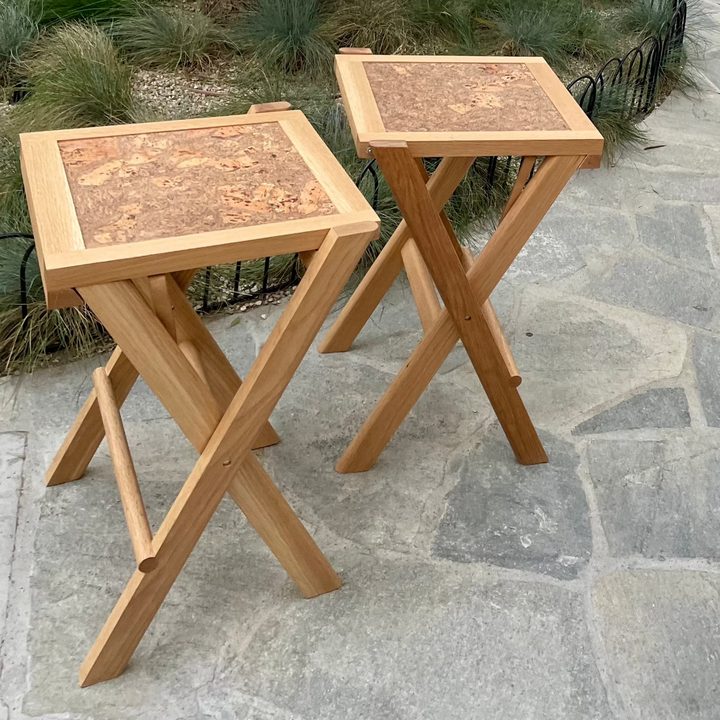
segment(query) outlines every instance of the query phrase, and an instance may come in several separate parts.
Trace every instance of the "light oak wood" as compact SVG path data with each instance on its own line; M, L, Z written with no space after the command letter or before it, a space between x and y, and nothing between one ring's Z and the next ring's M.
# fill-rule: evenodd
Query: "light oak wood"
M93 389L78 415L46 474L46 485L51 486L79 479L84 473L104 436L104 431L99 412L96 395ZM194 330L189 334L204 346L204 353L211 356L205 360L213 370L209 382L216 401L227 394L233 396L242 381L220 350L211 335L200 321L201 331L193 321ZM118 347L113 352L105 369L111 381L119 408L123 404L138 377L138 373L123 351ZM174 294L173 300L179 309L185 329L188 324L187 302L183 295L195 273L194 269L174 275L174 282L178 290L170 289ZM260 448L275 444L279 441L278 435L268 422L260 431L253 447ZM198 318L190 307L193 318ZM224 400L225 406L230 400Z
M131 281L121 281L114 283L88 286L79 288L80 293L114 339L127 355L131 362L195 447L201 452L214 431L222 415L222 411L208 392L202 380L192 368L173 339ZM152 345L147 339L152 336Z
M339 54L344 55L346 54L351 55L373 55L372 49L366 48L344 47L339 49Z
M301 261L307 270L316 254L316 251L306 251L298 253Z
M254 473L263 471L249 450L254 428L266 421L376 229L375 223L369 223L346 236L330 232L256 360L245 383L239 389L152 542L160 564L155 573L147 574L135 573L80 670L81 685L85 686L114 677L121 673L224 494L229 488L237 501L248 504L247 515L260 525L272 514L269 528L277 540L274 551L282 556L284 546L295 561L299 561L306 573L311 592L327 592L339 586L339 579L320 552L309 560L308 551L316 547L312 540L302 539L299 529L288 531L282 522L277 522L277 496L273 499L262 488L265 478L258 483ZM231 487L239 473L246 481L239 487ZM305 583L299 570L297 583L302 588ZM254 468L244 468L247 462L255 464Z
M155 569L158 564L152 549L152 535L120 413L115 399L112 386L104 368L97 368L93 374L93 380L110 453L120 494L125 516L137 563L138 570L143 574Z
M285 101L278 101L276 102L271 102L251 105L248 111L247 115L262 113L285 111L289 111L292 107L290 103Z
M83 475L102 440L105 434L95 390L93 389L75 420L62 445L56 455L46 474L46 485L52 486L79 479ZM120 348L115 348L105 368L106 373L110 379L118 406L122 405L138 377L137 371Z
M591 121L562 82L547 63L533 63L528 65L528 69L549 97L554 105L570 128L577 131L598 132Z
M277 110L270 112L254 112L248 115L53 131L22 135L20 140L23 171L48 306L55 308L77 303L77 296L70 291L81 286L163 274L207 265L249 260L264 256L317 249L329 229L357 222L377 221L377 217L332 154L324 145L302 113L291 110ZM80 230L58 144L62 141L254 124L277 122L292 142L297 142L296 149L336 208L336 213L251 227L241 226L201 233L156 238L135 242L86 247Z
M599 132L563 131L546 131L542 133L527 131L513 131L512 133L494 132L477 133L478 137L474 138L472 133L418 133L414 132L396 133L359 133L356 143L358 154L362 157L371 157L370 144L380 140L391 142L405 141L413 157L452 157L521 156L525 155L544 156L602 155L603 139Z
M203 363L199 348L192 339L184 339L178 342L178 346L181 351L195 371L209 389L209 381L207 373Z
M527 156L522 158L518 173L510 195L502 214L501 219L502 220L514 204L524 189L530 177L537 158L532 156Z
M495 343L501 354L505 363L512 386L517 387L521 384L522 380L507 339L503 332L498 318L494 308L489 298L482 304L481 308L486 321L491 332ZM468 247L463 247L461 260L466 274L470 269L475 261L471 251Z
M361 472L370 469L456 344L460 335L447 309L443 309L436 323L425 335L338 462L336 469L340 472ZM554 157L546 160L527 185L467 274L468 279L477 302L484 303L540 222L581 162L583 158Z
M523 464L547 463L547 457L516 388L512 386L505 363L494 340L486 318L468 280L461 262L427 192L421 175L415 164L406 144L383 142L373 143L373 151L430 272L451 318L519 462Z
M168 283L171 279L169 275L163 274L148 277L151 301L152 300L151 304L158 318L173 339L177 341L177 335L175 325L174 308L169 295Z
M363 63L370 62L415 63L435 63L439 62L452 63L473 63L508 64L525 64L529 66L535 64L544 64L547 62L540 56L475 56L463 55L459 56L445 55L377 55L370 53L372 57L350 58L354 61Z
M359 141L360 133L365 132L383 134L385 129L368 80L364 70L361 64L354 62L348 65L344 61L349 59L356 60L361 57L366 60L376 56L356 56L352 55L335 55L335 72L349 124L359 154L363 157L367 155L366 149L361 154Z
M354 213L331 215L259 226L153 240L136 243L89 248L80 253L59 253L47 261L46 270L58 286L75 287L85 284L109 282L130 277L140 277L204 266L256 259L270 255L279 255L308 250L316 250L329 229L359 222L377 221L377 215L367 205L367 210ZM142 254L138 255L134 246L142 245Z
M603 139L573 98L544 60L537 57L409 56L344 53L336 56L335 71L358 154L363 158L371 155L370 144L379 140L407 142L410 152L414 157L481 156L501 156L602 155ZM526 66L567 124L569 130L480 132L386 132L378 107L365 71L365 65L371 63L429 63L436 64L447 63L502 64Z
M242 384L241 379L205 325L187 301L180 285L174 280L168 283L168 289L175 312L181 343L186 345L185 349L181 346L181 351L187 352L187 343L193 343L189 351L193 362L197 363L196 371L203 381L209 388L214 399L221 411L225 412L229 403ZM255 449L276 444L279 440L277 433L268 421L259 426L260 430L251 446Z
M423 329L427 331L434 323L441 309L441 305L430 273L414 240L410 238L401 249L402 262L407 275L410 286Z
M319 352L323 353L347 351L403 268L401 250L411 235L403 219L378 257L368 271L319 346ZM428 182L428 191L438 212L442 210L474 161L474 157L450 158L444 158Z
M522 379L506 337L503 332L498 317L489 298L482 304L481 309L491 333L495 344L498 348L505 364L510 381L510 384L514 387L519 387L522 381Z
M593 156L588 156L583 163L580 168L582 170L599 169L602 164L602 155L597 155Z
M311 125L307 122L302 123L295 120L281 120L279 123L313 174L317 179L339 213L345 214L358 213L366 213L369 208L367 200L349 176L344 171L338 172L338 161ZM359 218L363 220L372 218Z

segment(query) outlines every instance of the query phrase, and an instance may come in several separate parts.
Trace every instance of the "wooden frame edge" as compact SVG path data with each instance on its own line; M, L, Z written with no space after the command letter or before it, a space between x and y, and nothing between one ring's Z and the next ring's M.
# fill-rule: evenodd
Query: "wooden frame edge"
M330 229L342 233L344 227L367 222L374 228L379 228L380 222L374 211L368 211L322 216L315 218L254 226L243 231L228 230L147 241L143 241L150 251L143 255L129 254L129 244L87 249L81 253L57 254L49 258L46 273L48 291L56 296L73 288L90 284L99 284L198 267L250 260L270 255L279 255L318 249ZM219 243L219 234L224 236Z

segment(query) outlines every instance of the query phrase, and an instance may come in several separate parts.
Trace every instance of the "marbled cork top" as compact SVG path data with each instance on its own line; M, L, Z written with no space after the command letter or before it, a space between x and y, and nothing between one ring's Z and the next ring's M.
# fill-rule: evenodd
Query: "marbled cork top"
M278 123L262 123L61 141L59 146L86 248L177 236L333 214L338 212Z
M387 132L464 132L569 130L568 126L547 95L524 63L505 63L401 62L364 62L364 68Z

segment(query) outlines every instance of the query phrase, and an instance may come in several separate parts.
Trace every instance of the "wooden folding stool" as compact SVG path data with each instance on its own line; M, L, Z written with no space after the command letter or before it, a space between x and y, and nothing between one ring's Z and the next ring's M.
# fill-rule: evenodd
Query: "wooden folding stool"
M492 292L575 171L587 160L594 166L603 149L603 138L542 58L375 56L366 50L347 49L336 58L336 74L359 156L375 158L393 193L404 218L320 345L320 352L343 352L350 346L401 270L405 268L424 330L422 340L338 462L338 472L358 472L370 469L460 338L520 464L547 463L547 457L517 389L521 378L489 298ZM513 190L498 228L476 259L458 243L443 208L472 165L479 156L518 156L523 158ZM429 180L422 162L425 157L443 158ZM532 170L539 158L544 158L533 175Z
M48 486L80 478L106 433L138 566L79 672L83 687L120 675L227 490L307 598L339 588L341 581L250 449L278 442L268 418L369 242L377 235L379 219L302 114L271 103L243 116L36 133L21 136L22 165L48 305L55 308L86 302L118 344L108 364L94 374L95 386L47 474ZM197 267L298 252L307 266L306 273L243 383L186 299L185 292ZM140 374L199 452L199 460L153 538L118 410Z

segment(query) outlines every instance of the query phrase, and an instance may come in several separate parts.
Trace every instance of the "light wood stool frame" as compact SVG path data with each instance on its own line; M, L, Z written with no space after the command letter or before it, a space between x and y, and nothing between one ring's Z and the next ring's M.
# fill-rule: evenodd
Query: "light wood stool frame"
M49 303L56 306L83 299L118 343L109 363L94 374L95 386L49 470L46 484L55 485L80 478L106 432L138 566L79 671L82 687L116 677L122 673L225 493L229 493L304 595L308 598L337 589L342 582L251 450L279 441L267 420L370 241L377 236L380 221L302 115L274 105L257 107L247 116L22 135L23 170ZM336 214L167 240L156 240L113 248L67 250L63 243L83 242L58 153L58 138L91 137L270 121L253 116L261 112L273 112L272 121L280 123L338 210ZM307 270L243 383L184 295L197 265L299 251ZM153 538L118 410L140 374L199 453L200 458Z
M540 58L471 58L374 56L366 50L348 49L336 58L336 72L359 155L375 158L398 203L403 219L320 345L320 352L346 352L402 269L406 271L425 335L422 340L338 462L337 472L360 472L370 469L460 338L519 463L527 464L547 463L547 457L517 389L522 380L489 298L492 292L576 170L588 159L602 154L603 139L546 63ZM525 64L567 124L567 131L443 132L387 132L365 71L365 62L404 63L467 62ZM476 259L458 243L443 208L478 156L514 155L523 157L518 175L498 228ZM428 180L422 157L444 158ZM533 168L539 157L545 158L530 180Z

